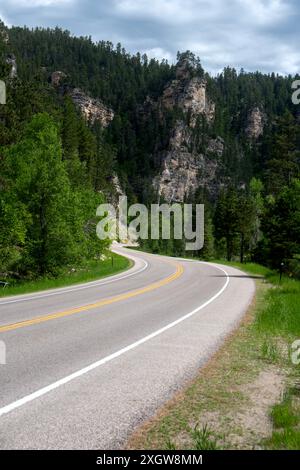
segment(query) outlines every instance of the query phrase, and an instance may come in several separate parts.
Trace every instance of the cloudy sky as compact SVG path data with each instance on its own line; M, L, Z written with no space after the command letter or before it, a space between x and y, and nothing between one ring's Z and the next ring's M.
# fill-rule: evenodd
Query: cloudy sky
M251 71L259 70L267 72L273 71L285 74L300 73L300 0L0 0L0 16L8 25L47 26L54 27L58 25L69 30L76 35L91 35L94 40L109 40L115 43L120 42L131 52L141 51L158 58L166 58L173 63L177 51L189 49L199 55L206 70L217 74L226 64Z

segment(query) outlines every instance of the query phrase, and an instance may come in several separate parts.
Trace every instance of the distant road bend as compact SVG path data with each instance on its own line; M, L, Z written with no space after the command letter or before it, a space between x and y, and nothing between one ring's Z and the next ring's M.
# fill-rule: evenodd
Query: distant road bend
M212 264L181 260L139 252L116 246L115 251L133 260L135 264L131 269L115 276L86 284L0 300L0 341L5 341L7 352L7 365L0 365L0 449L110 449L123 447L131 433L191 378L216 350L229 332L236 326L251 302L255 291L254 281L237 269Z

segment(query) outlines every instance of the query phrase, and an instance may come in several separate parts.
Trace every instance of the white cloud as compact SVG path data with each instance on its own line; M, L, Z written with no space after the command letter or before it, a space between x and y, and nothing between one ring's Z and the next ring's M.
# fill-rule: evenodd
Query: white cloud
M143 17L150 20L157 20L161 22L174 24L187 23L194 20L195 16L198 16L199 12L196 7L201 6L202 3L207 3L206 1L200 0L149 0L114 0L116 11L126 16L134 17L138 18Z
M0 10L0 20L3 21L4 24L9 27L11 26L10 22L6 19L5 14L4 16Z
M172 62L173 58L173 55L169 52L159 47L155 47L157 48L148 49L144 49L141 53L143 54L143 53L147 54L148 57L154 58L158 60L162 60L165 59L169 62Z
M115 11L125 16L135 18L143 18L151 20L157 20L163 23L179 24L200 22L199 27L206 21L211 21L213 26L214 22L230 18L231 14L237 24L251 23L265 25L275 23L293 12L286 0L114 0L114 5Z
M59 6L63 6L69 4L73 2L73 0L21 0L6 0L7 3L11 3L14 7L15 6L23 8L29 8L46 7Z
M237 0L243 7L247 9L247 21L252 21L256 24L258 23L262 25L265 24L275 24L273 23L279 21L283 18L292 13L292 10L287 2L283 0Z
M299 23L300 19L300 0L77 0L1 0L1 10L12 25L47 26L54 27L58 25L78 35L90 35L96 40L109 40L119 42L131 52L145 52L151 57L168 59L171 63L175 61L177 51L189 49L199 55L205 68L214 74L227 65L248 70L260 70L268 72L296 73L300 69L298 46L300 39Z
M285 74L290 74L294 75L298 73L299 75L300 71L300 56L299 51L295 50L291 47L289 46L283 45L278 47L278 56L280 67L281 68L280 73Z

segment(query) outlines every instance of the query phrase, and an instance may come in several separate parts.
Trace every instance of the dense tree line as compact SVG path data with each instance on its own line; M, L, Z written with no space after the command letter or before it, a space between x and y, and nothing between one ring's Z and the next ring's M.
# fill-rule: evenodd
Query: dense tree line
M175 122L183 117L178 109L162 111L150 106L145 118L145 106L158 98L169 81L175 78L176 66L139 55L130 55L121 46L102 41L95 43L89 38L72 36L68 31L45 29L12 28L7 30L2 23L0 45L0 78L5 79L8 87L7 105L0 108L0 272L23 276L50 273L56 274L66 265L81 263L87 257L100 256L104 245L94 239L95 209L99 203L113 195L112 175L118 174L130 201L157 202L157 195L153 192L152 178L159 170L153 155L166 146ZM212 126L199 118L194 133L195 151L200 152L208 138L223 137L225 149L220 166L220 175L228 181L215 199L203 188L199 188L192 202L205 203L205 248L194 255L209 259L216 257L251 259L277 266L284 260L299 259L299 152L300 148L299 111L291 101L291 84L295 77L282 77L274 74L248 73L227 68L215 78L205 73L198 58L188 51L178 55L178 60L189 59L191 76L206 78L209 96L216 104L216 117ZM79 87L114 109L115 117L110 126L104 130L97 121L94 125L86 123L68 96L51 86L50 75L56 69L66 73L65 87ZM244 135L250 108L263 108L266 120L264 134L254 143ZM172 239L145 242L146 248L178 255L184 254L184 242ZM7 54L15 54L19 77L9 79L10 68L6 61ZM9 41L3 39L8 32Z

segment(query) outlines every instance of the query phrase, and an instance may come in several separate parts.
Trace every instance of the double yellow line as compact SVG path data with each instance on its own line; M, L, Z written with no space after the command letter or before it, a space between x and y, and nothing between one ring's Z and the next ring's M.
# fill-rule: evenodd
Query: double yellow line
M176 269L175 273L162 280L149 285L148 286L109 298L91 304L47 315L41 316L15 323L0 326L0 333L2 333L49 321L87 311L109 305L138 296L162 287L176 280L182 275L184 270L182 265L178 263L175 263Z

